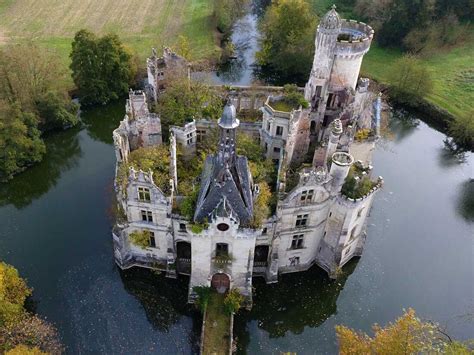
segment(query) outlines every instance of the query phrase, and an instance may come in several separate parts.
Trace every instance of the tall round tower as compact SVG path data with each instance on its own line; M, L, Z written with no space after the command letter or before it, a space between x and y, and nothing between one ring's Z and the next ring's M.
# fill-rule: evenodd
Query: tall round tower
M334 58L335 50L337 39L341 29L341 20L336 10L335 4L327 14L325 14L317 28L315 43L315 53L310 77L305 87L305 98L311 105L312 111L317 111L320 107L324 107L321 101L324 101L326 91L331 74Z

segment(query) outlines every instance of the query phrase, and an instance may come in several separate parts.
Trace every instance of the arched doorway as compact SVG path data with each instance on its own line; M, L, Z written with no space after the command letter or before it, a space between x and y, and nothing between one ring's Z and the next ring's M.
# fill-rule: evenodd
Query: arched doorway
M183 241L179 241L176 245L177 255L177 269L178 273L185 274L189 275L191 272L191 244L188 242Z
M226 292L230 287L230 281L229 276L223 273L217 273L215 274L214 274L211 280L211 287L212 287L217 290L218 293L222 294Z

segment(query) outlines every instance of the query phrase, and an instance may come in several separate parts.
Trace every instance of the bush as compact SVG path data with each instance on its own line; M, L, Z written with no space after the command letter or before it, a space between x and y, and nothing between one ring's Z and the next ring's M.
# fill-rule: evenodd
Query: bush
M209 302L212 290L209 286L194 286L193 288L193 292L197 294L196 306L200 309L201 313L204 313L206 309Z
M228 314L232 314L237 312L241 307L242 304L244 300L244 298L241 294L238 289L234 288L227 293L227 294L224 300L224 305L225 309Z
M150 240L152 235L150 231L146 230L141 230L143 231L135 231L129 234L129 239L132 244L143 249L150 247Z
M272 196L270 189L267 183L263 181L259 185L259 189L260 189L259 193L254 201L253 210L253 218L251 224L251 228L260 228L265 220L269 217L271 212L270 203Z

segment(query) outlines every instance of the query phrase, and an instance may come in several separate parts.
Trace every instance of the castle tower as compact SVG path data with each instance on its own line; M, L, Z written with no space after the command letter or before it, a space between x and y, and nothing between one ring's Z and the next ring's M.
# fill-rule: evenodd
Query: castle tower
M331 9L322 19L317 28L315 43L315 53L310 77L305 87L305 99L310 103L312 112L316 119L322 114L324 114L327 98L327 92L333 64L337 39L341 29L341 20L333 5ZM311 129L314 129L313 124Z
M219 143L219 147L218 156L221 164L225 166L231 167L235 165L236 151L236 130L240 123L236 116L236 111L235 106L228 102L225 107L222 115L218 122L220 136Z
M317 133L317 140L321 140L325 136L325 131L334 119L338 118L355 93L363 57L369 50L374 33L373 29L365 23L340 18L333 5L332 9L323 17L317 29L315 44L315 52L313 64L309 79L305 87L305 99L311 104L311 123L310 127L313 143Z
M195 211L194 220L200 222L211 217L217 207L225 197L227 206L233 210L236 218L243 224L247 224L251 221L253 214L253 187L252 179L248 165L247 158L236 154L236 130L239 125L239 121L236 116L236 109L229 100L224 108L223 113L218 122L220 134L217 154L208 156L205 162L201 179L201 187Z

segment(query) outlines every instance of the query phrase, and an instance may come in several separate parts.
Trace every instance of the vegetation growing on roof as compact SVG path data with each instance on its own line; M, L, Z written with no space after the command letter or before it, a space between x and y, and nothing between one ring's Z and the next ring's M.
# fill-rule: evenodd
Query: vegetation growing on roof
M377 184L377 182L371 180L368 176L364 175L362 170L359 169L353 164L340 192L344 195L350 198L355 199L361 198L369 193Z
M150 240L152 235L150 231L146 230L144 230L138 231L138 230L129 234L129 238L132 243L132 244L143 249L150 247Z
M303 108L308 108L309 104L304 98L303 93L299 92L297 86L293 84L288 84L284 86L284 96L280 98L270 101L270 106L274 109L278 111L289 112L299 109L300 105Z
M128 159L128 162L122 162L119 167L117 173L116 182L125 194L128 181L129 168L132 167L137 171L141 170L145 172L153 171L153 182L161 189L164 194L170 193L170 156L169 147L166 145L160 145L156 146L139 148L131 152Z
M214 89L204 83L192 80L190 81L185 77L176 77L167 84L166 90L159 98L156 110L160 115L163 128L163 132L167 132L170 125L182 126L194 118L206 118L217 119L222 112L223 104L222 99Z

